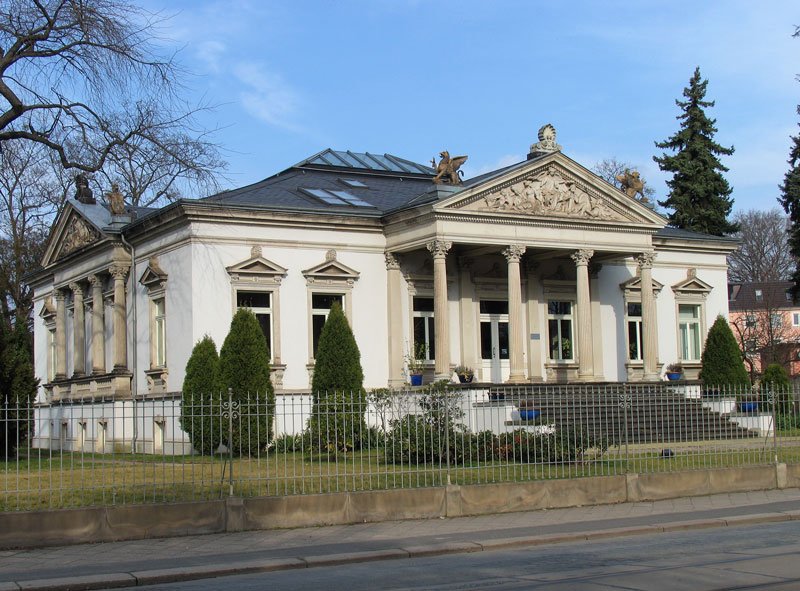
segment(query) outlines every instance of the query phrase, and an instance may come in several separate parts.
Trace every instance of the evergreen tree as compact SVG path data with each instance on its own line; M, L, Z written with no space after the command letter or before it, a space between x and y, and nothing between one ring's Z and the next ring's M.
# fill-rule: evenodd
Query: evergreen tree
M360 360L360 352L351 329L340 306L336 302L331 309L320 336L316 355L312 385L314 404L310 425L311 445L315 448L330 454L349 451L360 447L362 435L366 435L366 424L364 418L366 393L363 388L363 372Z
M781 193L779 200L790 219L790 226L788 232L789 249L795 260L794 270L791 279L794 284L793 290L796 297L800 297L800 134L791 138L792 142L788 162L790 167L789 171L785 174L783 183L780 187ZM796 110L800 116L800 105Z
M233 420L233 450L237 453L255 455L266 446L272 436L272 417L274 413L275 401L274 391L270 379L269 353L265 337L253 312L247 309L239 309L233 317L229 332L220 351L220 376L224 389L232 388L233 400L239 404L239 417ZM227 439L227 430L223 424L223 442Z
M203 454L212 454L219 446L221 441L220 418L222 401L227 401L227 394L220 379L219 358L215 344L212 338L206 334L194 347L187 364L182 390L182 399L180 423L183 430L188 434L194 449Z
M714 119L707 118L704 109L714 106L714 101L704 101L708 80L702 80L699 66L690 80L689 86L683 90L684 101L675 100L682 112L677 118L680 122L680 130L665 141L654 144L660 149L674 151L673 156L666 153L653 157L662 171L673 173L673 178L667 181L670 191L668 198L658 204L672 210L668 217L672 226L697 232L721 236L737 231L738 225L727 221L734 201L730 197L732 189L722 174L729 169L722 165L718 156L733 154L734 149L724 147L714 141L714 135L717 131Z
M741 352L729 324L723 316L719 315L709 331L701 359L702 368L699 376L705 387L728 387L739 390L749 385L749 377L744 365Z
M39 381L35 377L30 352L31 348L30 337L24 318L17 318L12 329L5 318L0 317L0 461L14 459L18 448L26 443L28 437L32 435L32 422L31 407L35 399Z

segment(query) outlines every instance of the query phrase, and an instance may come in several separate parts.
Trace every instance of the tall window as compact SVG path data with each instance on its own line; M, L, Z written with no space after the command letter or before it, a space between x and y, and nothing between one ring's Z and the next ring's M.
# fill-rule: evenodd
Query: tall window
M568 301L548 301L548 325L549 355L551 360L556 361L570 361L574 359L574 344L573 331L572 302Z
M338 303L344 310L344 294L312 293L312 341L314 358L316 354L321 333L326 320L334 303Z
M700 313L700 306L691 304L679 304L679 327L681 360L694 361L700 360L701 354L701 336Z
M159 367L166 367L166 331L165 298L161 297L152 301L154 318L154 331L153 335L154 341L154 366Z
M429 361L435 360L435 336L434 305L433 298L421 297L413 297L414 352L418 351L417 347L422 344L425 349L425 359Z
M627 323L628 345L628 358L632 361L641 361L643 358L643 344L642 321L642 304L630 302L627 305Z
M263 333L266 341L271 361L272 359L272 294L268 291L259 291L237 290L236 294L237 304L237 309L244 308L250 309L256 317Z
M57 353L56 342L56 333L55 328L48 328L47 333L48 355L47 362L48 360L48 381L52 382L55 378L56 370L56 357Z

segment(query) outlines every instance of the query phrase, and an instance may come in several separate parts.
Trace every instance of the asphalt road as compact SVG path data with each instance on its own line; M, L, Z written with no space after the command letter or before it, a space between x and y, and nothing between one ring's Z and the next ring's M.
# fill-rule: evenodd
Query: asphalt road
M406 560L392 560L249 575L140 587L144 591L199 591L224 589L228 591L316 589L330 591L398 591L411 590L462 591L484 589L496 591L532 589L606 591L636 590L705 591L754 589L776 591L800 589L800 521L742 527L736 527L562 544L516 550L472 553Z

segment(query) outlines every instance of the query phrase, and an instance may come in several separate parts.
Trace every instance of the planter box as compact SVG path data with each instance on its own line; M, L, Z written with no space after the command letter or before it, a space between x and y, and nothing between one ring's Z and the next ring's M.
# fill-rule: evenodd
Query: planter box
M737 413L729 415L729 420L746 429L758 432L759 436L764 437L772 436L773 432L773 424L772 415L767 413L760 413L756 414L752 413L745 414Z
M701 405L712 412L722 415L728 415L736 412L737 404L735 398L719 398L721 399L703 400Z

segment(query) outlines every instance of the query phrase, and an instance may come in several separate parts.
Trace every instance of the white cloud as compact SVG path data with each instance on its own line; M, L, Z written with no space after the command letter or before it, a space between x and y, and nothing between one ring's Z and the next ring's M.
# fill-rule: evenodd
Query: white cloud
M283 78L280 74L267 71L262 65L251 62L245 62L235 67L233 73L237 80L243 84L244 88L238 95L244 108L250 115L269 124L293 131L303 131L293 120L299 109L301 100L298 94Z
M216 73L220 73L220 64L222 55L226 52L227 47L224 43L217 41L207 41L199 44L195 53L198 59L202 61L211 72Z

